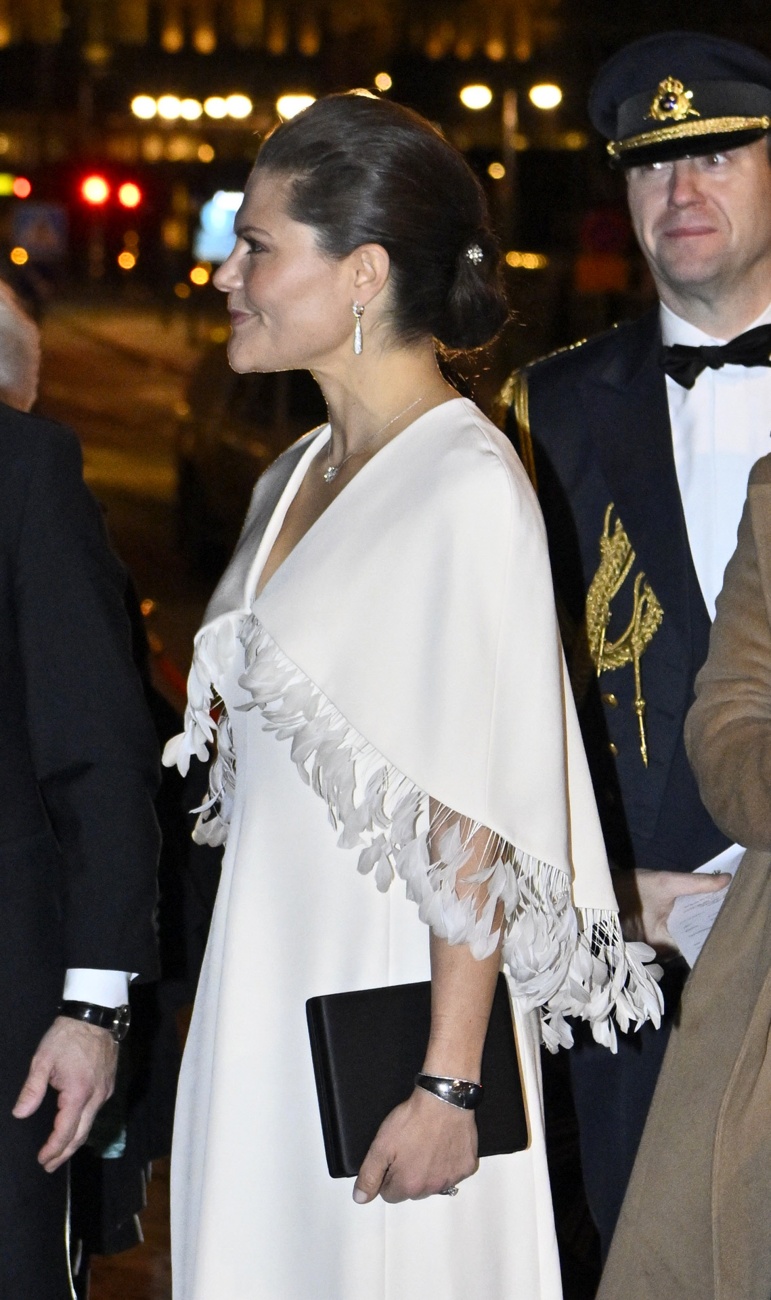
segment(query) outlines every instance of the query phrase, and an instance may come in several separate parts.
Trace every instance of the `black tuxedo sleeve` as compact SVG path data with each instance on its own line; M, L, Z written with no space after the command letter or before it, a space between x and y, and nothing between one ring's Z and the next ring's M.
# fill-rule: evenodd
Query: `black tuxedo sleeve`
M130 631L123 604L126 575L107 543L100 509L82 481L80 448L73 434L42 421L28 429L31 462L15 560L15 599L29 748L37 782L60 852L64 966L121 969L152 979L157 973L154 915L159 838L152 800L158 781L157 745L130 652Z

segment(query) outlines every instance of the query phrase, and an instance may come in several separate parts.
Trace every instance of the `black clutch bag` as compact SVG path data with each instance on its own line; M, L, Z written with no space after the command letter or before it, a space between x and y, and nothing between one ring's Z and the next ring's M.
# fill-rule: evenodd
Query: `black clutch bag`
M412 1093L415 1075L421 1070L429 1037L431 997L430 981L314 997L305 1003L326 1156L331 1177L355 1177L383 1119ZM504 974L499 974L482 1060L483 1099L476 1110L479 1156L506 1154L527 1148L528 1130L508 990Z

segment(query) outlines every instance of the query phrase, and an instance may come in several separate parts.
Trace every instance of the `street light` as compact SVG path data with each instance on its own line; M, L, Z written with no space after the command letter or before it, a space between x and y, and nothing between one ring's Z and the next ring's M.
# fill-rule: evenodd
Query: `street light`
M476 111L481 110L489 106L493 98L493 91L485 84L470 84L462 88L460 92L460 99L466 108Z
M203 106L199 101L193 98L186 98L181 101L180 108L180 114L186 121L194 121L200 118L203 112Z
M227 116L228 112L225 99L220 96L210 96L204 102L203 107L205 114L213 119L220 120Z
M124 207L132 209L138 207L141 202L142 197L142 193L139 187L133 182L125 182L120 185L117 195L119 203Z
M299 93L290 93L280 96L276 103L276 109L280 117L285 120L293 118L315 102L315 97L309 94Z
M555 108L561 103L563 96L561 88L557 85L552 83L539 83L530 88L529 98L533 105L542 110L551 110Z
M240 94L231 94L226 98L225 103L227 114L234 119L245 119L251 114L253 106L251 101L246 95Z
M93 174L86 177L81 183L80 190L81 196L89 205L97 207L105 204L110 194L110 186L102 175Z
M134 115L143 120L151 120L157 114L157 107L155 99L148 95L137 95L131 102L131 110Z
M164 120L175 120L180 116L181 108L181 102L178 97L170 94L167 94L160 97L157 102L157 112Z

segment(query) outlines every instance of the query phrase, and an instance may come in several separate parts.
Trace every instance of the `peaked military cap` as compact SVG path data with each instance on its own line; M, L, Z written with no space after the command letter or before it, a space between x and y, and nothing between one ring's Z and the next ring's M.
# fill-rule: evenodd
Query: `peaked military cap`
M747 46L708 34L676 31L643 38L623 48L601 68L590 94L589 113L592 123L608 141L607 149L613 164L627 167L650 161L662 161L739 147L762 137L771 127L771 60Z

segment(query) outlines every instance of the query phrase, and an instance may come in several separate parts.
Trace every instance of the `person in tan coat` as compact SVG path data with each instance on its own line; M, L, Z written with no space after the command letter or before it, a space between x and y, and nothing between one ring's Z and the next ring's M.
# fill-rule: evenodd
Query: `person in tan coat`
M673 1031L597 1300L767 1300L771 1294L771 1236L767 1225L771 1198L771 932L771 454L760 460L752 471L735 554L728 565L712 631L708 658L696 681L696 699L686 724L686 743L703 801L721 830L748 848L714 927L685 988L680 1019Z

